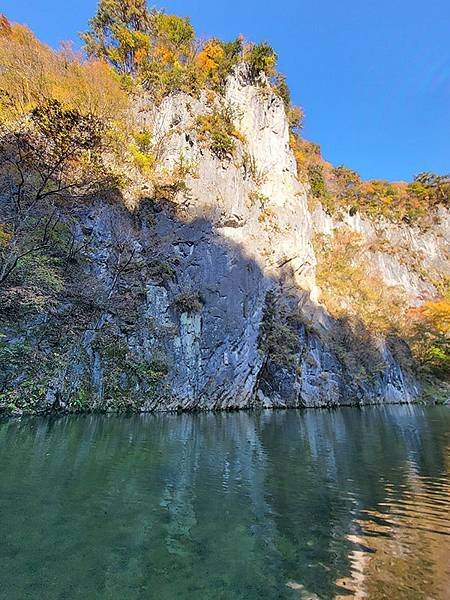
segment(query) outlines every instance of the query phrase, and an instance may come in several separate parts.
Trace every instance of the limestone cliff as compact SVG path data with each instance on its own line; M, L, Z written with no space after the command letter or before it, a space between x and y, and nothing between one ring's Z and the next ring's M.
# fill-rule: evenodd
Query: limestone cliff
M434 227L426 233L412 226L380 221L375 223L357 214L332 217L318 204L309 202L309 185L298 180L295 160L289 144L289 129L283 101L267 86L254 84L243 66L227 82L223 98L193 97L180 93L166 97L158 107L143 95L133 106L140 124L152 130L158 153L158 178L151 182L131 171L133 184L120 199L99 194L61 211L61 220L69 222L75 245L78 249L75 279L51 309L24 315L14 322L5 303L2 324L3 342L15 348L23 344L32 355L33 369L19 368L3 374L4 404L9 412L63 410L200 410L257 407L300 407L413 401L421 397L421 384L409 362L382 336L366 342L367 357L349 361L345 355L357 349L351 336L338 345L335 338L344 325L327 312L316 277L319 249L313 243L318 234L330 237L344 227L358 233L366 244L367 269L380 276L387 286L400 286L410 306L418 306L426 295L435 292L430 272L449 273L448 255L449 217L443 208ZM199 117L225 108L231 111L233 122L240 134L233 155L218 156L200 137L195 125ZM169 178L181 164L188 165L181 185Z

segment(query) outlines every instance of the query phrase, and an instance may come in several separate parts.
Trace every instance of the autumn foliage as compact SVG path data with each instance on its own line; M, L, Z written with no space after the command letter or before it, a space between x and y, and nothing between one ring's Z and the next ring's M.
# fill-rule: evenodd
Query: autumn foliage
M423 371L446 380L450 375L450 287L447 281L447 286L439 297L427 301L420 307L410 311L411 324L410 329L410 344Z
M440 290L440 294L427 300L419 307L408 309L408 299L401 285L397 287L386 285L381 274L369 267L366 255L368 248L362 236L343 226L335 231L333 236L316 235L314 241L317 260L317 280L322 292L321 299L330 314L338 321L344 321L352 329L363 331L367 347L374 347L381 338L387 339L394 350L400 351L399 359L408 367L413 366L424 378L448 380L450 373L450 289L449 282L443 278L436 284ZM358 350L358 357L362 358L365 352L363 344Z
M296 161L298 178L309 185L311 197L321 203L328 213L335 214L346 212L353 214L358 212L376 220L382 217L394 222L403 222L411 224L419 224L432 218L438 206L450 207L450 174L438 175L431 173L419 173L412 182L390 182L383 180L362 180L358 173L342 165L335 168L321 157L320 147L305 140L295 130L290 133L290 145Z
M26 26L9 23L4 16L0 22L0 119L11 120L31 110L40 103L50 99L56 99L69 108L75 108L85 113L91 113L106 119L120 119L127 105L127 96L121 88L119 79L115 73L103 60L84 60L82 56L72 51L70 45L66 44L57 52L39 41Z
M267 43L255 44L245 43L242 36L230 42L213 39L202 41L197 39L189 18L148 9L145 0L100 0L96 15L89 21L90 29L81 35L85 43L84 49L89 56L107 61L129 86L140 84L151 93L156 101L175 91L183 91L190 94L197 94L205 88L221 91L227 77L239 61L247 63L249 71L256 81L263 71L274 85L277 75L276 68L277 55Z

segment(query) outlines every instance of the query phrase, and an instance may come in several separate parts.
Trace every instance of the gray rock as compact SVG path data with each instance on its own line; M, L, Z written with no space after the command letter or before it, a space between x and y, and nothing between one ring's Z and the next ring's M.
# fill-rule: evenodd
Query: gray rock
M223 102L234 108L236 125L247 141L238 142L235 157L221 161L198 142L193 125L197 116L211 110L205 98L195 99L180 93L167 97L158 108L143 97L138 108L142 125L152 128L162 170L170 171L181 157L196 166L196 174L187 176L188 193L180 191L170 204L154 196L151 220L136 200L131 208L98 199L72 214L78 238L90 238L85 269L97 283L105 310L81 333L79 345L67 354L67 363L55 371L42 405L42 410L66 406L83 377L90 381L91 407L103 406L108 369L94 343L110 327L135 361L151 366L163 359L168 369L158 386L135 384L133 393L142 395L138 410L202 410L259 407L313 407L382 402L412 402L421 391L413 376L397 363L385 344L378 350L382 368L365 380L345 365L327 340L335 325L318 300L320 294L315 281L316 259L312 244L313 230L329 235L344 224L371 241L381 237L411 259L410 263L386 252L374 252L368 257L372 269L382 274L386 285L402 285L412 305L418 304L424 293L434 293L433 285L415 270L412 259L419 254L423 270L448 272L449 213L440 214L440 224L426 234L413 227L382 222L376 225L358 215L337 222L319 208L312 215L308 208L306 186L298 181L294 157L290 149L288 123L282 101L271 92L250 83L243 67L228 81ZM260 349L259 338L267 291L278 290L314 326L311 330L299 323L293 364L279 365ZM199 311L179 311L176 304L176 297L186 292L198 294L202 301ZM126 367L119 362L113 367L122 372L118 380L123 389L131 379ZM131 255L130 268L118 277L117 267ZM142 195L152 197L155 188L147 183L141 186ZM253 176L248 171L245 162L251 161Z

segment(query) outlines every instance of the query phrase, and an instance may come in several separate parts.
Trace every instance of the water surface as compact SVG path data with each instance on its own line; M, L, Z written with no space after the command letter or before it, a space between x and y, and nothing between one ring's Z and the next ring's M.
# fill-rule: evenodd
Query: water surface
M269 411L249 413L154 416L90 416L12 420L0 423L0 599L51 599L172 600L365 598L376 599L448 599L450 584L449 476L450 410L444 407L396 407L329 411Z

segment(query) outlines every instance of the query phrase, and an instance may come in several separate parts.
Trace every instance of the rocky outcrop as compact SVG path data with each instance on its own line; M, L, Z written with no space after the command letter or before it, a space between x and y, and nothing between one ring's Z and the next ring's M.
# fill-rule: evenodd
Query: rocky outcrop
M70 216L75 237L84 248L83 271L92 299L102 298L75 335L59 343L64 344L33 410L67 409L200 410L264 407L297 407L415 401L421 389L413 374L399 363L384 340L371 350L376 359L370 377L361 378L359 367L347 364L331 342L335 324L322 305L315 277L316 259L312 242L313 231L329 234L344 223L329 216L319 207L309 211L307 186L298 181L283 102L269 88L252 84L243 68L229 79L223 99L211 101L204 97L197 99L181 94L168 97L157 107L143 97L137 107L139 121L153 131L160 175L171 173L180 162L190 165L183 186L170 189L136 180L134 193L121 202L98 197L73 209ZM439 226L427 233L386 223L376 225L356 215L346 217L343 222L369 240L385 239L398 253L376 248L370 255L370 266L383 275L387 285L402 285L413 305L419 303L423 294L434 290L420 270L447 269L448 217L442 213ZM230 108L241 137L232 156L219 157L198 139L195 119L214 110L214 101ZM280 352L268 349L262 326L271 309L273 324L287 324L275 340ZM32 326L23 323L20 331L12 327L3 334L10 340L29 338L36 345ZM59 309L59 322L72 312L77 300L69 298ZM54 352L54 346L39 340L44 353Z
M417 226L399 225L382 218L374 222L358 214L345 214L340 220L328 215L319 204L312 212L314 231L330 236L337 230L347 228L361 236L367 248L366 256L369 267L372 272L379 274L387 286L401 286L407 295L411 305L419 305L424 298L437 292L432 282L440 277L450 275L449 248L450 216L444 208L437 211L432 228L424 230Z

